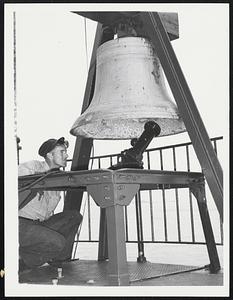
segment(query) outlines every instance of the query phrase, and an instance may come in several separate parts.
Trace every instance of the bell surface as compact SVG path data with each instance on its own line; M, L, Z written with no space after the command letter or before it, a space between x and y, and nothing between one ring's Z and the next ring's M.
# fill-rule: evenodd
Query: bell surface
M124 37L108 41L100 46L97 51L96 65L96 78L94 94L91 103L84 113L76 120L70 131L72 135L96 139L127 139L138 138L143 131L145 122L152 120L156 122L161 128L160 136L170 135L186 131L184 124L178 113L176 104L172 102L166 90L162 69L158 58L151 44L147 39L139 37Z

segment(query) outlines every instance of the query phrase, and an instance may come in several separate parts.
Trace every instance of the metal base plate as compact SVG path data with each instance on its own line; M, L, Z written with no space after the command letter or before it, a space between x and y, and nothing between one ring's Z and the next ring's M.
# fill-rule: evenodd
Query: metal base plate
M102 262L87 260L76 260L70 262L64 263L62 267L62 278L59 278L57 284L62 285L84 285L105 286L109 285L108 284L107 267L108 261L100 261ZM128 262L128 266L130 278L130 282L140 281L152 278L156 278L184 272L188 272L203 268L204 267L200 267L179 265L163 264L146 262L142 263L134 262ZM52 280L58 277L58 269L49 265L45 265L34 270L26 271L19 275L19 283L44 284L52 284Z

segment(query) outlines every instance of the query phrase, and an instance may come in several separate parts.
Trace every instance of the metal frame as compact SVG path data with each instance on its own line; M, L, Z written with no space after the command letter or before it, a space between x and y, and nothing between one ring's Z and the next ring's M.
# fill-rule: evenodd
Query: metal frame
M79 189L86 190L92 197L98 206L106 210L107 237L108 254L109 258L108 267L108 271L109 285L114 285L118 286L125 285L129 285L129 275L127 267L125 235L124 218L124 207L130 204L130 203L139 190L167 189L174 188L185 188L189 187L196 198L197 199L207 246L210 262L209 268L211 273L216 273L220 270L220 265L210 220L205 200L205 195L204 178L202 173L196 172L162 171L127 169L114 170L105 169L98 170L75 171L65 172L51 173L46 177L42 176L42 180L38 180L41 175L37 175L23 176L19 177L19 187L35 183L29 187L32 191L47 190L56 190ZM103 253L107 253L102 247L106 247L106 245L102 245L99 249ZM23 193L19 193L19 200L22 201Z
M223 172L200 115L186 81L173 49L168 35L170 31L165 29L166 24L166 14L154 12L145 12L137 13L133 12L132 15L139 15L142 25L144 31L156 47L157 54L159 58L177 104L180 113L182 117L198 158L210 189L222 221L223 221ZM93 49L91 65L87 83L82 112L87 108L91 100L90 87L93 92L95 77L94 65L97 48L102 42L113 38L114 34L109 27L106 27L106 34L103 33L103 29L99 23L97 28L96 37ZM83 169L87 169L90 156L90 152L92 144L92 140L82 138L78 136L74 154L74 159L71 170ZM76 207L77 203L81 203L82 194L73 194L67 193L65 208ZM103 22L109 22L108 18L109 12L106 12L106 18L103 12L97 13L90 12L81 14L99 21L98 17ZM113 14L117 21L117 15L121 19L124 17L124 13L117 12ZM173 14L173 22L176 14ZM175 31L178 36L177 27Z
M182 71L180 67L174 51L171 44L158 13L153 13L149 12L147 13L141 13L141 18L147 29L148 35L156 46L156 50L169 84L173 93L175 99L180 113L182 117L189 135L205 176L213 197L221 218L223 221L223 172L202 120Z

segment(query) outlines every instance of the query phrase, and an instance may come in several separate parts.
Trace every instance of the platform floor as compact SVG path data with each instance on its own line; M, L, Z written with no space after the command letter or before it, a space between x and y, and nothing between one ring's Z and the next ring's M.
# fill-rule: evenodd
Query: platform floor
M210 274L209 271L204 269L204 266L192 266L156 263L146 262L142 263L134 262L128 262L128 266L130 279L130 285L135 286L153 285L186 286L196 285L199 286L214 285L216 286L223 285L223 274L221 271L217 274ZM30 271L26 271L19 275L19 283L44 284L50 285L55 283L59 285L75 285L83 286L87 285L102 286L108 286L107 267L108 261L100 262L92 260L76 260L62 264L62 277L58 278L58 268L46 264L36 269Z

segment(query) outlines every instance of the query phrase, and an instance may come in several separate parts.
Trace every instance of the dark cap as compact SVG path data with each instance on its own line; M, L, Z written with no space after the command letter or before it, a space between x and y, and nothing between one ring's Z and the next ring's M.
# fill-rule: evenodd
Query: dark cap
M67 148L69 145L68 141L66 141L64 137L62 137L58 139L50 139L44 142L40 147L38 151L39 155L43 157L46 157L46 154L53 150L56 146L61 145L65 145Z

